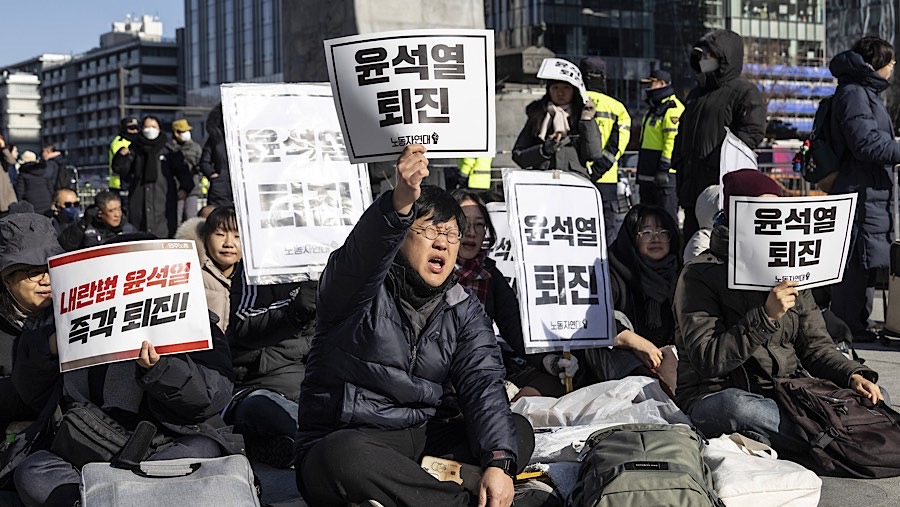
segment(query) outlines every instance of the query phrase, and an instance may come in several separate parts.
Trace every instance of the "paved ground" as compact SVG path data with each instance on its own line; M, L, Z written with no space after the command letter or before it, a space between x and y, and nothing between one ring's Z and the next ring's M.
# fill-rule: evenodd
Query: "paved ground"
M887 479L865 480L823 478L823 484L820 507L900 507L900 477ZM881 343L867 344L858 344L856 347L859 354L880 376L879 384L892 395L892 405L900 411L900 340L886 345ZM278 470L260 464L256 469L263 485L263 502L273 504L278 507L298 507L306 505L299 500L293 470ZM881 300L877 297L872 319L880 322L884 321Z

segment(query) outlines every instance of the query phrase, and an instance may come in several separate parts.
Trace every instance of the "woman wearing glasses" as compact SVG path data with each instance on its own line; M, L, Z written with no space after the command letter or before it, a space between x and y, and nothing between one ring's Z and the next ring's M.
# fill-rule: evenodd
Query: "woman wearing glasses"
M496 233L483 200L478 193L460 188L451 194L460 205L466 217L467 226L461 238L455 273L459 284L471 290L481 301L487 314L495 324L503 341L501 348L507 372L507 379L520 389L515 396L511 394L513 400L523 396L557 396L565 393L560 382L553 374L543 372L541 356L526 357L517 296L497 267L495 261L486 256L496 240ZM553 355L558 364L559 355Z
M609 248L609 268L617 334L615 347L591 349L584 352L590 372L597 376L599 381L619 379L630 375L644 375L659 378L658 370L664 361L663 347L674 344L674 317L672 313L672 303L675 286L681 265L678 228L671 216L661 207L637 204L628 212L618 235Z
M56 233L49 218L31 213L12 214L0 221L0 299L0 429L5 429L11 421L32 420L38 415L24 404L15 393L11 380L13 356L16 344L27 319L46 314L52 320L50 279L48 274L47 259L63 252L57 241Z

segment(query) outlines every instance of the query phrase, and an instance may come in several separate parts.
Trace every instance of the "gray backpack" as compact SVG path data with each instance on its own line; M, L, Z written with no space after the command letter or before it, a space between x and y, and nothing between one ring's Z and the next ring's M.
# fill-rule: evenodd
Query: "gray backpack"
M725 507L714 491L710 471L702 459L703 439L693 430L685 426L658 424L625 424L594 432L587 440L579 458L581 462L578 481L569 499L569 507Z

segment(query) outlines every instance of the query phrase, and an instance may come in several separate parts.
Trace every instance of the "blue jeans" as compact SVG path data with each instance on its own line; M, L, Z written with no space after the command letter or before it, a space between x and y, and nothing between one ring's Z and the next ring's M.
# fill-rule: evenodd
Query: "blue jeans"
M298 404L273 391L265 389L258 389L249 394L234 407L232 415L232 421L235 433L240 433L249 438L260 437L287 436L294 438L298 428Z
M737 388L730 388L709 395L696 402L690 410L690 417L694 424L706 437L713 438L724 434L739 433L771 445L777 452L797 455L805 453L809 447L801 428L794 423L786 412L772 399Z

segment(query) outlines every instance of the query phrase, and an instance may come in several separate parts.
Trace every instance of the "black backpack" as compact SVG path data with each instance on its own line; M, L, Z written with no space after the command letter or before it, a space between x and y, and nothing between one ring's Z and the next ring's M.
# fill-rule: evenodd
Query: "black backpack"
M807 141L808 148L798 154L801 160L801 174L806 181L815 184L830 174L840 169L840 157L834 152L830 127L833 95L820 100L814 119L812 130Z
M848 388L840 388L830 381L816 378L787 378L775 380L774 398L802 430L810 446L807 457L811 462L803 464L820 475L862 478L879 478L900 476L900 415L883 402L873 405L868 399Z

